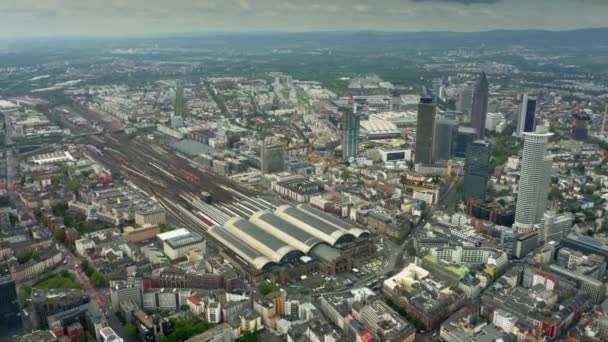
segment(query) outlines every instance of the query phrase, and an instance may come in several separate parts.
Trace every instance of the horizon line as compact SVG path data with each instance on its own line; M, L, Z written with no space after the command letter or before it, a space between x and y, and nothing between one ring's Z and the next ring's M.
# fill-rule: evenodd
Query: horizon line
M92 34L70 35L33 35L5 37L0 36L0 41L13 41L20 40L31 41L46 39L68 40L89 39L111 40L132 39L174 38L204 36L237 35L261 35L265 34L284 35L300 34L355 33L399 34L436 33L472 34L479 33L506 32L536 32L559 33L575 32L597 30L608 30L608 26L603 27L590 27L560 30L541 28L517 29L508 29L474 30L470 31L462 30L386 30L360 29L328 30L293 31L277 30L232 31L199 31L140 33L131 35L127 34Z

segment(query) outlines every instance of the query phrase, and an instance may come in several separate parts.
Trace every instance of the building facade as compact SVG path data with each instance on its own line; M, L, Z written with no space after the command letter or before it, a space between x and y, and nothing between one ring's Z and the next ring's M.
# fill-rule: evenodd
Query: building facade
M347 160L351 158L356 158L358 155L358 148L360 136L360 117L356 110L355 106L352 111L348 110L344 113L343 126L342 146L343 148L343 159Z
M490 148L490 144L482 140L478 140L470 143L467 149L465 168L464 185L464 199L467 201L473 198L481 199L485 199L486 188L489 176Z
M478 139L483 139L485 134L486 118L488 110L489 90L489 84L485 72L482 73L476 85L474 90L472 107L471 114L471 126L476 130Z
M528 97L528 94L524 94L520 110L518 121L517 132L518 136L523 136L524 133L534 132L536 128L536 107L537 103L536 99Z
M432 98L424 97L420 99L418 107L417 127L416 134L416 144L415 163L430 164L434 161L433 160L434 133L435 125L436 106Z
M521 232L528 231L534 228L534 225L540 222L546 209L546 202L550 185L550 180L552 168L552 158L547 155L547 146L549 138L554 134L551 133L524 133L524 144L521 173L518 188L518 194L515 218L515 227Z

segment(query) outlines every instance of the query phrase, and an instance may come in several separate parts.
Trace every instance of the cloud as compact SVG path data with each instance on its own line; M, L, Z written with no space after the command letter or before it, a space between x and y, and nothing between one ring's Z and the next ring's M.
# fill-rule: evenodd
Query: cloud
M457 3L465 5L482 4L493 4L497 3L502 0L411 0L414 2L440 2Z

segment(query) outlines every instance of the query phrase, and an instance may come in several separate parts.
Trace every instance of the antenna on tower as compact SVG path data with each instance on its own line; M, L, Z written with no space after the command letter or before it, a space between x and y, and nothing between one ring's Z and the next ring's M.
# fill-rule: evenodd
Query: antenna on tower
M608 113L608 102L606 105L605 112L603 118L602 128L601 132L604 133L606 133L606 124Z

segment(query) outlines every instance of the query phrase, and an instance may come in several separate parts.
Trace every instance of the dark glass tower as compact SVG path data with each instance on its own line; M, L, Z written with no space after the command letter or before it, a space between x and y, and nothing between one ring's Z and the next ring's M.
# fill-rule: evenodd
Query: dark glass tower
M17 298L17 293L15 283L8 275L4 276L0 274L0 340L11 336L22 332L22 323L20 313L20 309Z
M523 136L523 133L530 132L535 132L536 128L536 121L535 116L536 112L537 100L528 96L528 94L525 94L522 103L520 110L520 115L518 119L518 127L517 132L519 136Z
M418 109L417 123L415 161L416 163L429 164L433 164L433 155L434 137L435 121L436 107L433 98L425 97L421 97Z
M479 199L485 199L486 188L489 176L488 170L490 158L490 144L480 139L469 144L467 149L466 156L464 183L464 199L467 200L474 198Z
M433 155L434 160L449 160L453 157L452 152L453 141L457 138L458 128L456 121L444 120L440 120L435 123L435 124Z
M343 157L345 161L351 158L356 158L358 154L359 137L360 129L360 117L355 110L346 110L344 115L342 144L343 148Z
M471 116L471 125L476 131L479 139L483 139L485 132L486 119L488 111L489 85L485 72L482 72L481 76L476 85L474 90L472 107Z

